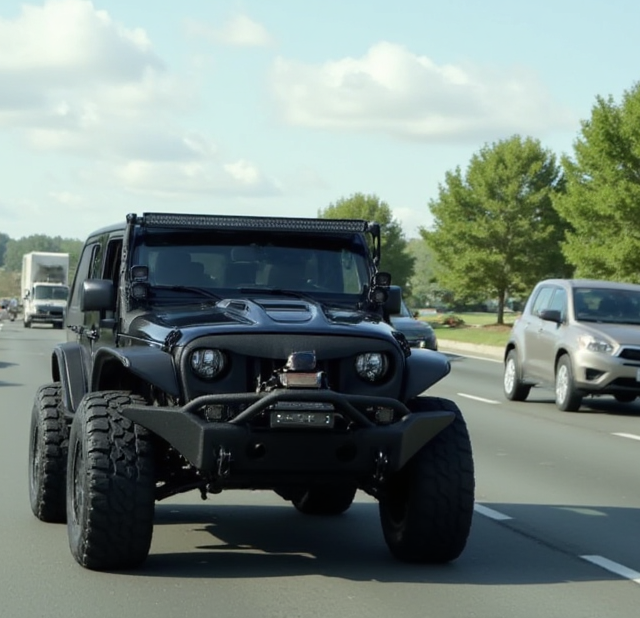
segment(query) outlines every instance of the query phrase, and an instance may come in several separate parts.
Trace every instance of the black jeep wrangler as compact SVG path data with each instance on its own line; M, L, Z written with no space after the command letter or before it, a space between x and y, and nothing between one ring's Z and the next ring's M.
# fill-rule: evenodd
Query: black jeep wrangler
M195 488L203 498L226 489L271 489L306 515L338 515L350 507L358 488L377 498L384 537L393 556L406 561L439 563L456 559L465 547L471 524L474 501L474 467L468 430L458 407L451 401L421 395L451 371L446 357L434 351L410 348L403 335L392 328L388 317L400 309L401 293L380 270L380 227L362 220L341 220L148 213L96 232L88 238L80 259L65 317L68 341L55 347L52 356L52 382L39 388L35 398L30 435L29 486L32 511L43 522L67 522L71 552L82 566L97 570L130 568L143 563L150 550L156 501Z

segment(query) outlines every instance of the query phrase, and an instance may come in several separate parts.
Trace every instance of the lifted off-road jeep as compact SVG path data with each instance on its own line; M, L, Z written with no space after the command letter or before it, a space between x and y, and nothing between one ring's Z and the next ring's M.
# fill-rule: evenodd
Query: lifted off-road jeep
M82 252L65 317L68 339L52 353L52 382L38 389L33 408L30 441L29 486L32 511L42 521L67 523L71 553L81 565L95 570L130 568L143 563L150 550L156 501L194 489L204 497L228 489L270 489L308 515L337 515L348 509L358 488L377 498L384 537L394 557L413 562L445 562L457 558L466 544L473 514L474 474L470 440L463 417L454 402L421 395L451 370L445 355L409 347L402 334L394 330L387 317L400 309L400 289L390 285L390 275L380 271L380 226L365 221L147 213L128 215L125 222L91 234Z

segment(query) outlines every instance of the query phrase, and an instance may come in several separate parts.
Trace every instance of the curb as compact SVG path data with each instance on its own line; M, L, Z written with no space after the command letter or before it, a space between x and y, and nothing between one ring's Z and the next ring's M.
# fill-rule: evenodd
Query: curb
M502 360L504 357L504 347L487 345L466 343L450 340L442 339L438 338L438 346L441 351L445 350L455 352L464 352L486 356L496 359Z

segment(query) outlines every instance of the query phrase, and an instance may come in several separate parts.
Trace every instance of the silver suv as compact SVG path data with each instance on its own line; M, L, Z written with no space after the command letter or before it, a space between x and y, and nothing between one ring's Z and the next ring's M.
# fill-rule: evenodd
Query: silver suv
M567 411L577 411L585 395L613 395L619 402L632 402L640 393L640 285L594 280L566 279L551 279L539 282L528 300L522 315L513 326L504 354L504 393L508 400L522 401L526 399L532 386L549 385L554 388L557 408Z

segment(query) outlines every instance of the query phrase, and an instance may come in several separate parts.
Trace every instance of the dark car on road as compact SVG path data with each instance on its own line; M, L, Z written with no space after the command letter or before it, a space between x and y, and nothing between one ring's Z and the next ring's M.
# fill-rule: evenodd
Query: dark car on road
M30 435L29 492L32 511L42 521L67 523L69 545L77 563L94 570L132 568L145 561L151 546L155 502L195 489L203 499L229 489L272 490L305 515L335 516L347 510L359 489L377 498L383 535L392 555L404 561L440 563L455 559L466 547L474 506L474 470L470 439L463 416L453 401L423 394L451 371L447 356L411 347L405 336L391 325L389 316L400 311L400 288L392 288L390 275L379 270L381 237L379 225L361 220L342 220L147 213L96 231L87 239L80 258L65 317L67 340L52 351L50 382L40 387L34 399Z
M411 347L428 349L434 351L438 351L438 345L436 333L430 324L416 318L402 301L399 313L390 315L390 319L391 323L395 329L403 334Z

